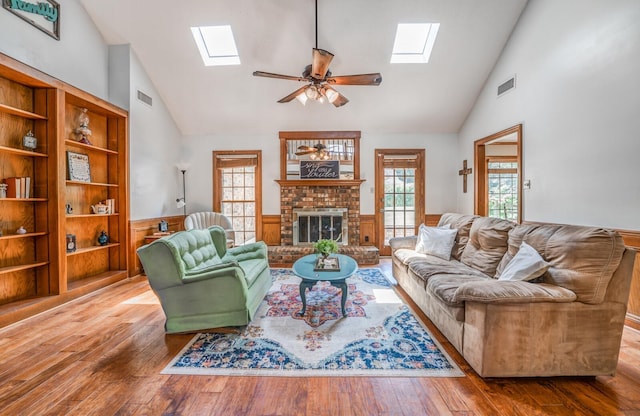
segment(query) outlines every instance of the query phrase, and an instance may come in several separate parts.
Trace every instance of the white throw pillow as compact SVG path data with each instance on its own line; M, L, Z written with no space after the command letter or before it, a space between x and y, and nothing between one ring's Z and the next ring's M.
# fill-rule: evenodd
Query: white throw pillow
M509 262L499 277L499 280L524 281L530 281L535 279L545 273L550 266L550 264L545 261L535 249L523 241L518 252Z
M441 258L445 260L450 260L451 253L457 233L457 229L450 229L450 225L443 227L428 227L421 223L419 230L415 251L422 254L426 254Z

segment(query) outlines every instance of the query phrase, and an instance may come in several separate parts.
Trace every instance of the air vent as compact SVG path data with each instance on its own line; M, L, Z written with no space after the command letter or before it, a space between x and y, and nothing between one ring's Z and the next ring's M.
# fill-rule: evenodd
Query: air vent
M514 76L498 86L497 92L497 96L499 97L515 88L516 85L515 80L515 74Z
M137 98L142 102L150 106L152 106L152 97L138 90L137 93Z

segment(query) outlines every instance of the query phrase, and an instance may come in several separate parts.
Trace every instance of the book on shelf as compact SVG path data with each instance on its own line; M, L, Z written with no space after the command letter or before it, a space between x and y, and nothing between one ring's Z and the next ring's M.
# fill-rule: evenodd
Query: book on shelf
M6 193L7 198L31 198L31 177L10 177L4 179L3 182L7 185L7 189Z

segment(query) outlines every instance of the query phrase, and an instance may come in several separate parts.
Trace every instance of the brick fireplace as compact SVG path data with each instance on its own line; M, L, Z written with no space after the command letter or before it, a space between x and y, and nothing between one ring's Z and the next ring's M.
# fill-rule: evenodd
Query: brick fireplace
M360 223L359 219L360 203L360 185L309 186L301 184L296 186L281 185L280 201L281 213L281 239L282 245L289 246L293 245L293 209L346 208L349 233L348 246L358 246L360 238Z
M293 213L295 209L347 208L348 233L348 243L340 246L339 253L351 256L361 265L377 264L379 260L379 250L373 246L360 246L360 182L347 184L336 184L318 185L316 180L313 184L308 185L300 181L284 181L280 183L281 188L280 197L281 219L281 246L269 246L269 262L272 266L277 265L288 266L300 257L314 252L313 247L309 245L293 245Z

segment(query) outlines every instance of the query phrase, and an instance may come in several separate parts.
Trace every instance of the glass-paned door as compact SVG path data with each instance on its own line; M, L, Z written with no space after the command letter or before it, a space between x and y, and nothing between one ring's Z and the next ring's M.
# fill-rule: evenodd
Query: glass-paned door
M488 199L488 216L510 220L514 222L518 220L518 189L519 185L517 160L495 160L487 159L487 169L488 179L487 183Z
M399 237L410 236L415 234L416 223L415 168L384 168L384 226L384 245L388 245L388 239L395 237Z
M257 151L235 151L231 152L213 151L213 158L214 167L213 171L214 193L213 203L214 211L220 212L231 220L233 229L235 233L235 245L242 245L261 239L261 153Z
M391 255L389 240L395 237L403 237L416 235L417 228L424 220L424 149L385 149L376 151L377 158L376 169L376 207L377 243L381 255Z

